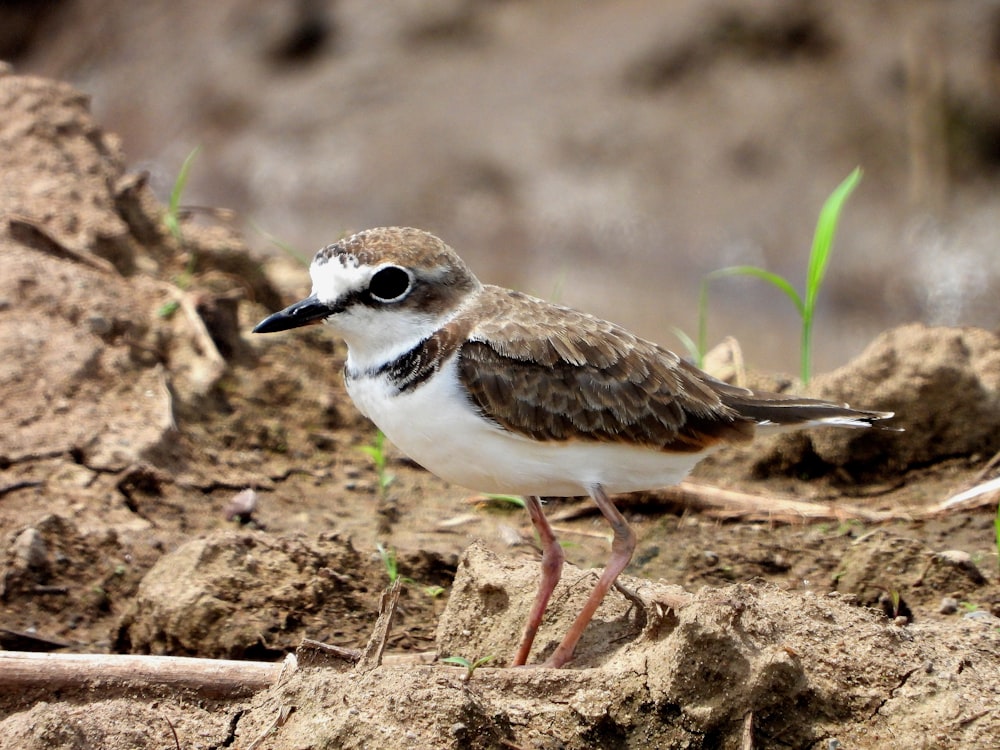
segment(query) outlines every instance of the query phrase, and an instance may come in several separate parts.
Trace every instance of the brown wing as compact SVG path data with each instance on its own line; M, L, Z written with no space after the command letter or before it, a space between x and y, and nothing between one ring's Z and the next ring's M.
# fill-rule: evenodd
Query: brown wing
M540 440L586 440L607 442L625 439L652 448L696 452L719 441L742 442L752 438L755 424L724 403L711 378L681 361L676 355L611 323L508 290L486 286L471 316L478 321L459 353L459 377L482 414L508 429ZM735 392L751 395L748 390L731 388Z

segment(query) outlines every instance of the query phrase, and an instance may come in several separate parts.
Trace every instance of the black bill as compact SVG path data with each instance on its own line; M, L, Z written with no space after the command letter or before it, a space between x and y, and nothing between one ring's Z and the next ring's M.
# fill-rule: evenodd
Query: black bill
M269 316L262 321L253 329L253 333L269 333L278 332L311 324L320 323L335 311L330 306L319 301L314 294L289 306L284 309Z

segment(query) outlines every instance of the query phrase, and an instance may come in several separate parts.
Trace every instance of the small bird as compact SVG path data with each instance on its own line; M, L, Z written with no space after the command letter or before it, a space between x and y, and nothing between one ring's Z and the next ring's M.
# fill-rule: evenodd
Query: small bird
M347 343L345 383L352 401L402 452L446 481L480 492L521 494L542 546L541 579L513 665L524 665L552 593L560 577L564 555L542 511L541 497L590 495L613 529L610 560L579 615L544 666L560 667L570 661L580 636L635 550L636 535L610 498L610 494L654 489L679 483L700 459L722 446L750 442L759 426L786 428L823 424L865 428L893 413L856 410L845 405L750 390L716 380L667 349L638 337L618 325L508 289L481 283L457 254L440 239L419 229L391 227L365 230L319 251L311 264L312 294L257 324L254 333L276 332L315 323L328 323Z

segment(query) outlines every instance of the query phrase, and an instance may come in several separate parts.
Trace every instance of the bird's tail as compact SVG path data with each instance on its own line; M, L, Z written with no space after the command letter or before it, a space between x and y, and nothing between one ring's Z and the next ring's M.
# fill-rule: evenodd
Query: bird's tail
M721 394L723 402L740 416L762 426L801 427L812 425L828 425L861 428L876 427L883 429L896 429L887 425L875 424L894 416L893 412L853 409L850 405L773 393L734 388Z

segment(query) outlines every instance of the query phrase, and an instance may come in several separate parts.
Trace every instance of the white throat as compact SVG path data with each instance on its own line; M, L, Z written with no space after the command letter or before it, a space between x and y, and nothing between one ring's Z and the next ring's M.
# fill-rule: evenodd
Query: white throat
M310 271L313 281L313 293L319 301L335 307L346 302L344 310L328 317L324 322L344 339L348 347L347 368L354 372L375 371L404 354L432 335L460 312L469 300L464 300L461 305L442 311L423 310L404 302L374 306L351 301L351 296L363 293L379 268L357 262L349 255L313 261Z
M404 354L432 335L447 321L409 310L364 308L354 307L325 321L343 337L348 347L347 368L351 371L374 371Z

